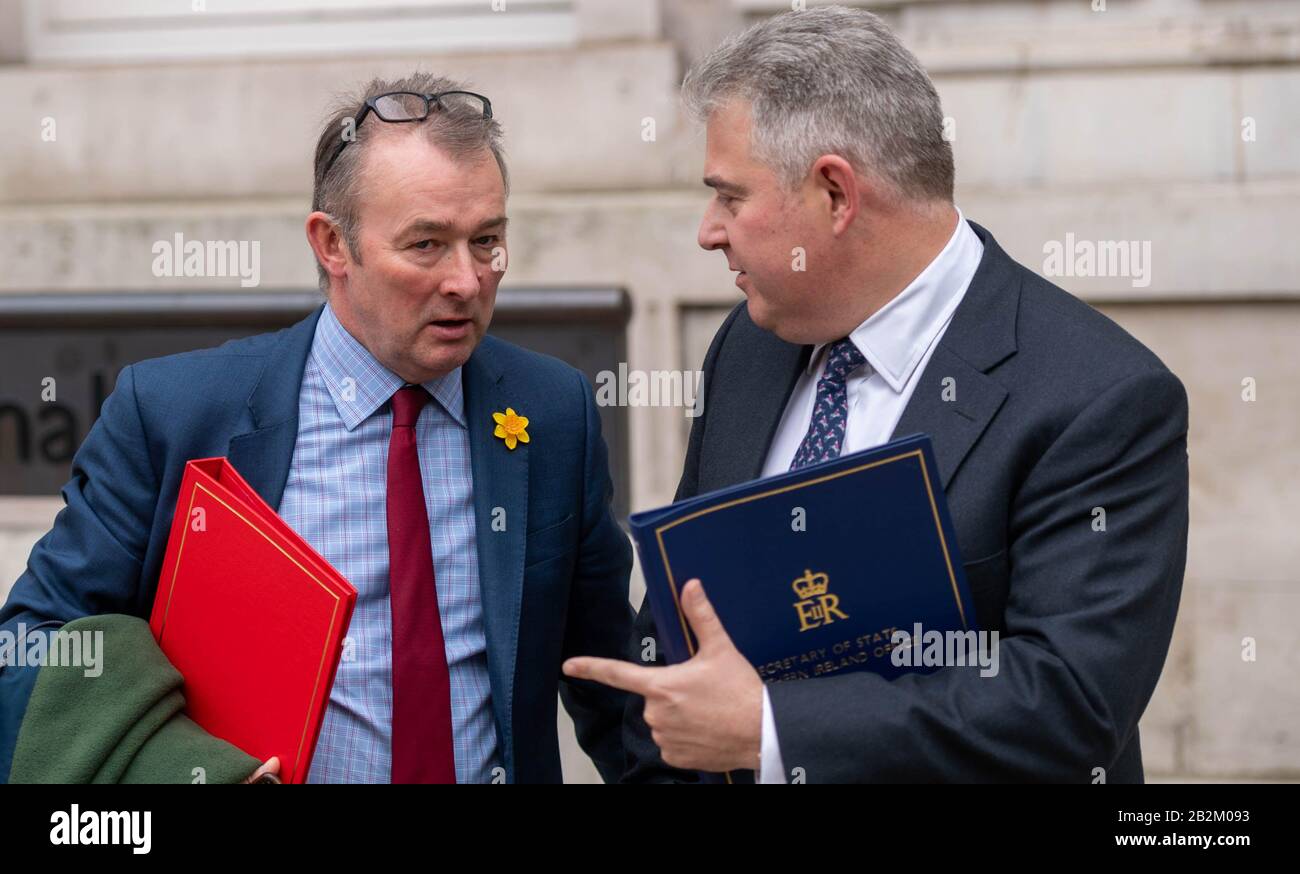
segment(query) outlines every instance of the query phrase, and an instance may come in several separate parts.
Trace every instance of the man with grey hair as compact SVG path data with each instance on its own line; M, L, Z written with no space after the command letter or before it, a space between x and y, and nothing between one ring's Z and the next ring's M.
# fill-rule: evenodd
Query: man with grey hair
M840 673L767 685L731 642L705 595L709 579L685 585L681 605L701 644L695 657L680 665L653 668L584 657L565 663L567 673L633 692L624 740L636 762L626 779L646 779L668 766L718 772L752 768L762 782L999 781L1134 782L1143 778L1137 725L1167 657L1184 572L1188 516L1187 400L1181 383L1151 352L1098 312L1011 260L985 229L966 220L953 204L953 162L936 91L912 53L870 12L828 7L777 15L726 41L688 73L685 99L707 125L704 183L716 190L700 225L699 244L724 253L747 300L732 311L713 340L703 366L709 404L692 428L678 499L865 449L919 431L931 435L979 625L1002 636L996 674L951 667L888 681L870 672ZM642 607L635 638L655 633L648 608ZM871 586L891 585L871 574L873 555L860 556ZM1110 524L1096 526L1098 507Z
M561 676L561 659L580 653L620 658L631 631L629 543L611 513L607 454L591 387L577 369L486 335L506 260L506 170L490 100L446 79L418 75L396 81L375 80L327 121L316 146L313 209L304 223L327 302L299 323L280 332L127 367L74 461L66 508L38 545L0 614L0 628L50 628L91 613L149 614L186 460L225 455L269 504L358 589L358 597L308 777L311 782L558 782L557 692L574 720L578 740L607 781L622 773L624 693ZM0 666L0 775L5 774L37 671ZM40 762L15 760L14 772L41 778ZM103 715L67 713L68 732ZM197 749L183 749L169 760L203 760ZM191 774L173 770L150 775L189 782Z

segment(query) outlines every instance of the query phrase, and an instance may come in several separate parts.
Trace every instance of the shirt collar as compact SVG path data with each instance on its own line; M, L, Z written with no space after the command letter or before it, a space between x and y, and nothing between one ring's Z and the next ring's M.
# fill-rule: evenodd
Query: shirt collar
M925 269L894 298L855 329L849 336L874 371L880 374L895 392L901 392L925 353L948 320L973 276L982 255L982 245L958 208L957 225L947 244ZM820 366L820 354L827 343L815 345L808 364L809 374L815 374Z
M351 431L381 408L406 381L378 362L370 352L343 327L327 302L317 325L310 355L318 367L345 427ZM424 382L423 386L457 423L465 427L462 381L462 369L458 367L443 376Z

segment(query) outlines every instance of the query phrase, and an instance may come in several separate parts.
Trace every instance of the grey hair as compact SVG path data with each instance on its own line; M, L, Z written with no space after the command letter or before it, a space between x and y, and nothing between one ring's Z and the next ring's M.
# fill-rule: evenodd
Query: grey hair
M497 162L507 196L509 192L509 178L504 154L502 130L498 120L447 108L430 113L427 119L417 124L394 125L383 122L372 112L354 131L348 121L361 111L367 100L386 93L404 91L426 94L468 89L460 83L428 73L416 73L397 80L373 79L361 90L340 100L326 122L315 147L312 210L326 213L337 225L354 260L361 261L358 245L359 224L357 206L361 179L360 168L367 144L379 125L422 128L431 144L443 150L456 161L470 158L488 149ZM325 170L346 132L354 139L338 156L327 175ZM321 291L328 291L328 274L318 261L317 266Z
M943 116L937 91L917 59L875 14L838 5L778 14L728 38L687 72L682 88L685 107L696 119L705 123L716 110L737 99L749 101L752 114L751 147L756 158L774 170L788 190L797 188L818 156L830 153L846 158L857 170L884 180L903 199L952 201L954 178L952 146L943 136Z

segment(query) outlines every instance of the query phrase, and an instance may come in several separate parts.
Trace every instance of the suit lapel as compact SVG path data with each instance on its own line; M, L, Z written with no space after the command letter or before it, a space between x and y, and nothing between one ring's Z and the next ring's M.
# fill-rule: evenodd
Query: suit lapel
M1006 389L987 373L1016 351L1016 322L1019 308L1020 280L1015 264L983 227L970 223L984 245L984 253L972 281L920 379L894 432L893 439L920 432L930 435L945 489L1008 395ZM701 470L701 493L759 477L789 397L813 347L792 345L753 325L743 313L732 330L747 332L735 345L744 351L743 375L720 398L704 399L728 430L724 443L732 451L721 453ZM725 377L717 383L728 385Z
M492 412L523 405L520 398L509 396L509 386L491 354L490 338L484 341L464 366L462 374L473 480L479 573L493 703L507 771L513 775L512 706L521 601L528 500L528 445L522 443L512 452L493 433ZM254 430L231 438L226 456L253 489L272 507L278 509L290 469L298 430L298 407L302 376L323 306L306 319L288 329L269 356L258 383L248 400ZM505 530L494 532L492 524L497 507L504 510Z
M988 231L973 222L969 223L984 244L984 253L973 279L928 364L894 432L894 439L920 432L930 434L944 489L1007 397L1007 390L987 373L1017 350L1015 334L1021 284L1013 261L1001 250Z
M1007 391L979 370L974 368L943 346L941 341L922 376L893 434L894 439L916 433L927 433L931 438L942 484L945 489L968 453L1006 398Z
M228 444L227 457L252 488L273 508L278 509L289 472L297 436L299 396L304 369L313 341L317 322L323 309L323 305L308 317L287 329L268 357L258 382L247 401L254 427L253 431L233 437Z
M493 412L504 412L507 406L526 411L528 399L510 395L510 383L493 358L488 337L464 365L463 380L472 469L480 584L493 703L508 775L514 773L513 720L513 690L516 672L519 620L521 610L528 504L529 444L520 444L512 451L494 433ZM501 519L505 530L494 530L493 519Z
M783 415L786 404L811 351L812 346L799 346L785 342L769 332L759 329L744 315L736 321L735 330L746 331L750 336L738 338L737 348L745 350L745 361L739 365L744 370L744 378L735 381L736 389L728 388L717 397L704 399L710 410L709 415L724 423L728 432L722 442L729 450L720 454L701 470L700 493L751 480L761 476L767 453ZM715 380L718 385L727 385L728 379Z

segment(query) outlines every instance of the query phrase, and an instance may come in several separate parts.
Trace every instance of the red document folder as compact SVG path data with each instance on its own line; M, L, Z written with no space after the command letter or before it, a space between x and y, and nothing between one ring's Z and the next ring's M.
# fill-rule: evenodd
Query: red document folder
M274 512L223 457L188 461L181 485L150 624L161 649L183 677L187 714L203 729L263 761L278 755L283 783L305 783L357 594L355 588Z

